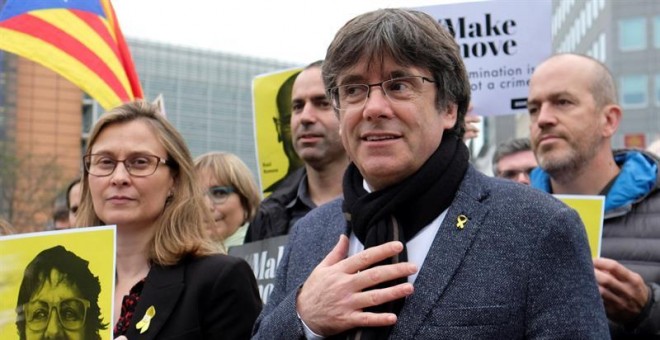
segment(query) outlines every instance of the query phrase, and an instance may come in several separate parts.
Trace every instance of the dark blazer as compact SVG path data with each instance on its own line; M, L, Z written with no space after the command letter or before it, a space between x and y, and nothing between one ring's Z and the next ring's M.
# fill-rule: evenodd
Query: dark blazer
M253 272L245 260L225 255L218 254L210 256L184 259L179 264L172 266L153 266L148 275L138 304L126 335L129 340L148 339L156 339L160 340L177 339L249 339L253 324L262 307ZM142 320L150 305L154 307L156 313L147 330L142 335L135 325Z
M509 181L487 177L470 167L438 231L414 284L414 293L407 298L391 335L391 339L609 339L606 317L596 283L585 230L576 212L551 196L526 186ZM255 325L254 339L300 339L303 335L302 323L297 317L295 307L296 293L309 274L338 241L339 234L348 232L341 208L342 200L336 200L312 211L294 226L279 267L274 290ZM457 217L462 214L469 218L462 229L457 227Z

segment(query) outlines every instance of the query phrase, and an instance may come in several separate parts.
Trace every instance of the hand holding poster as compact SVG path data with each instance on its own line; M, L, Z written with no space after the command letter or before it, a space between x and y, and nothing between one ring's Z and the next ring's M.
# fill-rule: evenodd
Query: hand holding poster
M112 320L115 262L115 226L111 227L96 227L6 236L0 238L0 338L6 340L24 338L47 338L112 339L111 318Z
M525 110L528 91L528 84L535 66L551 55L552 49L551 20L551 1L547 0L537 1L489 1L440 5L418 8L434 17L437 21L449 29L459 45L460 51L467 69L471 84L473 113L482 116L507 114Z

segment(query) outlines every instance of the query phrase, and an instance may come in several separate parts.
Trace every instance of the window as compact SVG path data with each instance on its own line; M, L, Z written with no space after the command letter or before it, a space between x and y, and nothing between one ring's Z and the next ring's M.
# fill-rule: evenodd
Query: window
M627 76L622 76L620 80L621 84L621 90L620 99L621 103L624 108L642 108L647 106L648 102L648 75L629 75Z
M656 49L660 49L660 16L656 16L655 18L654 16L653 27L653 34L654 46Z
M634 18L625 19L619 21L619 46L622 51L636 51L646 49L646 19L642 17L636 17Z
M599 42L600 51L598 60L599 60L604 63L605 63L607 58L606 53L606 43L605 34L603 33L602 32L599 36Z

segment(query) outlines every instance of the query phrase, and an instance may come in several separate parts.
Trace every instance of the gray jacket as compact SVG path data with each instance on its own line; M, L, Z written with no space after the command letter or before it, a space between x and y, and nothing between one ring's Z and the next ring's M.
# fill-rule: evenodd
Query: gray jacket
M607 258L615 259L631 270L641 275L650 288L651 294L644 310L637 319L626 328L619 326L612 325L612 337L618 339L660 339L660 160L655 156L646 152L627 150L618 150L613 154L623 172L618 177L628 176L639 183L641 176L648 176L653 174L644 173L646 167L634 166L623 166L632 153L641 153L649 163L656 165L655 182L647 192L632 202L608 211L605 215L601 256ZM628 195L632 194L630 189L623 185L619 186L615 185L607 195Z
M602 339L609 338L607 322L594 277L593 266L583 225L575 212L551 196L516 183L487 177L470 167L434 240L414 285L415 291L406 301L391 335L392 339ZM295 308L296 293L309 274L337 242L339 234L348 232L341 208L342 200L336 200L312 211L297 223L291 234L277 273L274 291L256 323L253 333L253 339L299 339L303 337L303 329ZM463 229L456 228L456 220L461 213L469 218Z

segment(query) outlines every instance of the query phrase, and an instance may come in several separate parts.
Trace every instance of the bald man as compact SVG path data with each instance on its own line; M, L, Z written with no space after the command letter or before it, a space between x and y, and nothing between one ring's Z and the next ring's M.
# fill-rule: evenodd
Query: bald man
M595 273L614 339L649 338L660 333L660 192L659 159L651 154L641 151L611 149L611 140L618 128L622 118L622 108L618 105L614 80L605 65L589 57L571 54L562 54L551 57L537 67L531 79L528 108L531 120L530 131L532 147L540 167L531 173L532 186L554 194L605 195L606 202L601 258L594 259Z

